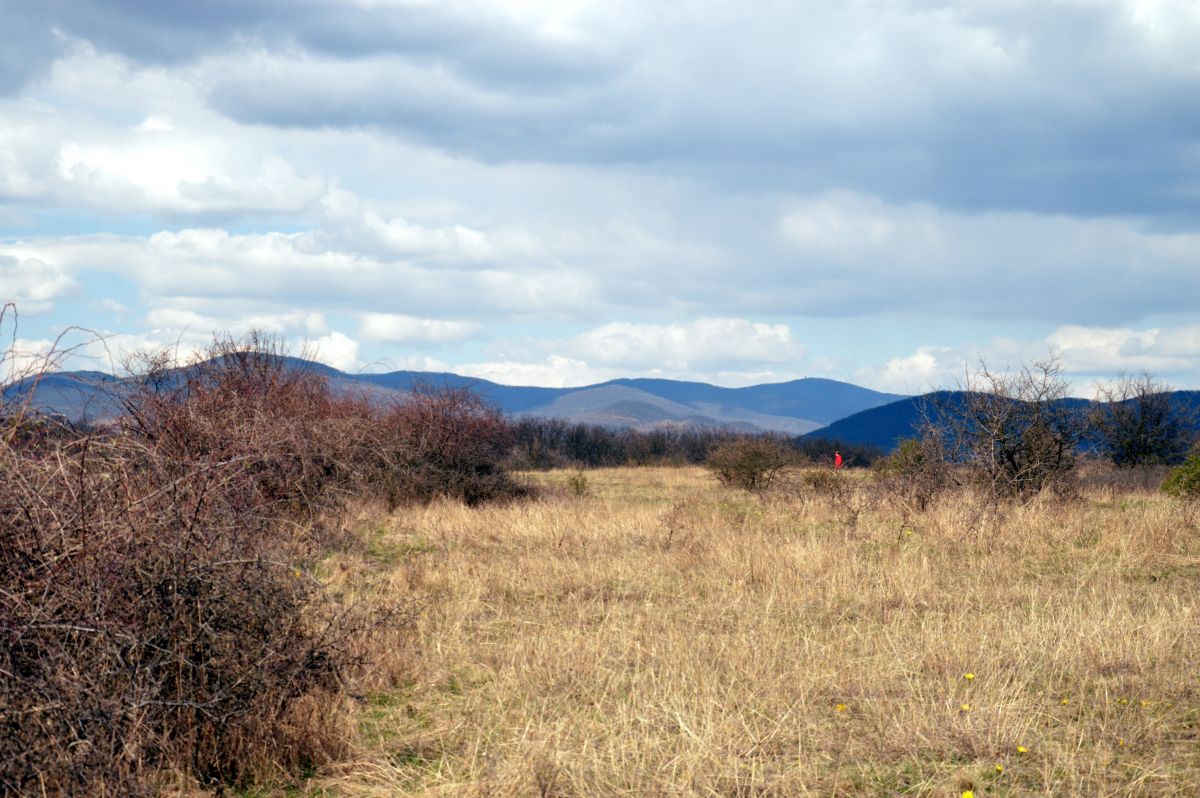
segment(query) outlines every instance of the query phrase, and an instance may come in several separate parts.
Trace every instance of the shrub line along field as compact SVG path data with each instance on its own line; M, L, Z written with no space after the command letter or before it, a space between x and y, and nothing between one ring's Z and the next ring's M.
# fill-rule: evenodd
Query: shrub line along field
M1200 645L1196 633L1200 540L1191 507L1157 493L1093 489L1075 502L1037 501L999 513L965 493L948 494L909 525L883 503L864 510L851 528L838 503L795 485L759 496L720 487L700 468L646 468L531 474L548 495L537 502L471 509L448 502L390 515L364 511L355 524L374 540L369 553L334 557L324 564L324 579L367 600L420 597L426 608L418 620L410 681L370 695L360 712L359 757L307 786L334 795L962 795L1195 795L1200 789ZM866 490L874 476L861 473L843 476Z

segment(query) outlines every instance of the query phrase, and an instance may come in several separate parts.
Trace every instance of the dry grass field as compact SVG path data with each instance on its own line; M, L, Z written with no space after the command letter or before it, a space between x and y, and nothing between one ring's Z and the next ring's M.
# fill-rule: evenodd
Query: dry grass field
M477 509L446 503L384 515L364 510L352 524L371 541L366 554L341 554L323 564L323 579L364 601L415 600L422 606L412 648L380 653L380 661L407 675L402 684L366 694L353 712L358 751L340 767L315 774L298 794L338 796L963 796L1200 796L1200 530L1190 508L1159 494L1094 491L1073 504L1038 503L993 516L965 496L951 496L903 529L894 509L868 506L851 529L841 509L796 489L759 497L718 486L702 469L645 469L529 475L548 489L540 501Z

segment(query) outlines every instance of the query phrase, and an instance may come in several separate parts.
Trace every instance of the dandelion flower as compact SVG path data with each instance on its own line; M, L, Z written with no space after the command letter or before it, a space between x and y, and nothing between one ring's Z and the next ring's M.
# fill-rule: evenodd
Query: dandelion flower
M1016 749L1019 754L1023 754L1028 753L1029 749L1025 746L1019 744Z
M973 681L975 678L975 674L970 672L963 674L963 678L968 681Z

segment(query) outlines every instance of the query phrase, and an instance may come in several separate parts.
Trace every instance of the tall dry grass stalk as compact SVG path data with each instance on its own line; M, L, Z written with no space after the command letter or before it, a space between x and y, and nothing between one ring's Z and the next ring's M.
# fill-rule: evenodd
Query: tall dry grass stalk
M1200 794L1200 610L1200 531L1190 509L1155 493L1092 491L1073 504L1035 502L998 514L962 494L947 494L903 528L896 511L878 503L866 505L849 526L835 499L796 492L759 498L719 487L700 469L628 469L590 472L586 494L568 490L569 471L543 475L550 497L539 502L474 509L447 503L359 521L372 540L365 559L327 562L330 583L365 602L423 595L411 684L370 694L361 712L360 756L312 786L336 795L647 796L959 796L1094 795L1189 796Z

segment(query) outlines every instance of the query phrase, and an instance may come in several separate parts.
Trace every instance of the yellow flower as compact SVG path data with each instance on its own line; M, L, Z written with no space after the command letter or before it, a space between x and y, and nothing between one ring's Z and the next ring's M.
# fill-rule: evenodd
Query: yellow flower
M843 703L838 703L835 708L837 712L842 713L847 710L847 705Z
M963 678L968 681L973 681L975 678L975 674L969 672L964 674L963 673Z
M961 710L965 712L970 711L972 707L969 703L964 703L960 706Z
M1070 704L1070 699L1066 698L1062 698L1064 699L1061 699L1060 704L1065 706Z
M998 774L1002 774L1004 770L1004 768L1002 764L996 764L995 767L995 772Z
M1029 749L1022 745L1017 745L1017 753L1022 754L1028 753Z
M1118 746L1124 746L1126 741L1122 738L1117 741Z
M1128 699L1122 697L1117 700L1117 703L1121 705L1127 705L1128 703Z
M975 798L974 794L972 790L966 790L962 792L961 798Z

